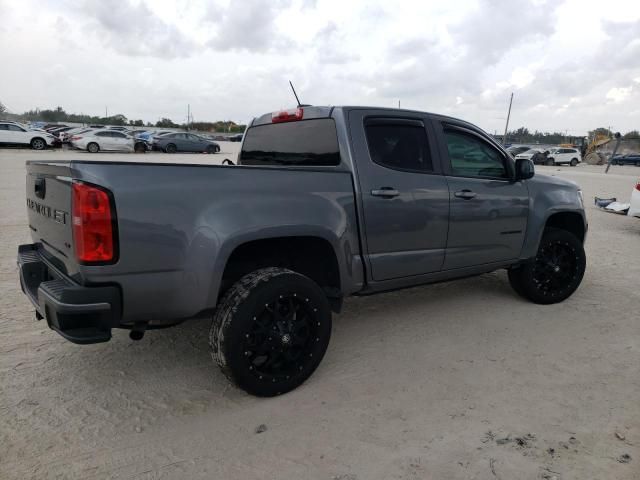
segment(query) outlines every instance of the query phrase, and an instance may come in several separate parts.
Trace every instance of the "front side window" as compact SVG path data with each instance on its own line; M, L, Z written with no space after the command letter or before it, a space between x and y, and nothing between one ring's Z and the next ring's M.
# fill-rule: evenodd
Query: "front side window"
M10 124L8 126L8 130L13 131L21 132L25 132L26 131L16 125Z
M239 158L239 165L290 165L313 166L332 166L339 165L340 159L336 128L334 120L330 118L323 118L282 123L259 125L248 129L245 135L245 139Z
M473 135L456 130L445 130L445 138L451 164L452 174L467 177L492 178L509 178L508 172L505 163L505 158L497 149Z
M375 122L364 126L370 155L372 161L387 168L423 172L429 172L433 170L426 132L424 126L416 125L395 123L391 120L388 124Z

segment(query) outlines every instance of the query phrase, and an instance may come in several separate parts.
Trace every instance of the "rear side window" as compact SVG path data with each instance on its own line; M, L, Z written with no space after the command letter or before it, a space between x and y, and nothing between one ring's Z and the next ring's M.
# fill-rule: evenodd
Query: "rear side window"
M325 118L282 123L261 125L249 128L246 133L238 164L243 165L291 165L314 166L335 166L340 164L340 158L335 123L333 119Z
M392 169L405 170L421 172L432 172L433 168L426 133L424 126L395 124L376 123L365 125L365 129L370 156L373 162Z

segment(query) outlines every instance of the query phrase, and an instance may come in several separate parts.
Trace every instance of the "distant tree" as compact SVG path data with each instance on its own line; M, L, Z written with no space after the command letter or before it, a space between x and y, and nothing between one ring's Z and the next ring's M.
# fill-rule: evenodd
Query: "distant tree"
M147 122L146 125L148 127L153 127L153 124L151 122Z
M155 125L156 127L165 128L175 128L179 126L180 125L175 124L171 119L167 118L161 118Z
M600 127L588 132L588 136L591 140L592 139L598 136L611 136L611 132L609 128Z
M4 114L7 110L6 106L0 101L0 114Z
M640 138L640 132L637 130L633 130L624 134L623 137L625 139L636 139Z

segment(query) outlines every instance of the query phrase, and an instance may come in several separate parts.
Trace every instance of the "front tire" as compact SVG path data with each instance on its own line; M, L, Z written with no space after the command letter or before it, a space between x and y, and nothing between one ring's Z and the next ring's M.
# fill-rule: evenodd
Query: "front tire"
M94 142L87 144L87 151L90 153L98 153L100 149L98 144Z
M166 153L176 153L177 149L176 145L172 144L168 144L165 149Z
M586 266L586 257L582 243L578 238L568 231L554 228L549 228L544 231L535 259L523 265L508 271L508 278L513 289L521 296L535 303L542 304L548 304L559 303L573 294L579 286L583 278Z
M206 153L209 154L214 154L216 153L216 149L215 146L208 146L206 149Z
M32 149L35 150L44 150L46 147L46 143L43 139L39 138L35 138L31 140L30 144Z
M316 370L326 351L331 333L331 310L325 294L317 284L307 277L287 269L271 267L257 270L243 277L226 292L213 317L209 337L212 356L223 372L232 382L250 394L263 397L275 396L291 391L303 383Z
M578 161L576 158L572 158L570 162L570 166L575 167L577 166L579 162Z
M555 164L555 162L553 158L550 158L545 161L545 165L550 166L554 166Z

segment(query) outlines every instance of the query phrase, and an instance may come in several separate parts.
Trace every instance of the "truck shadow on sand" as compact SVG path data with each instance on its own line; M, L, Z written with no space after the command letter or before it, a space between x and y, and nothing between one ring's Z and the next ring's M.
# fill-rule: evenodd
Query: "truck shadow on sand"
M230 384L214 363L210 355L208 342L210 318L197 318L172 328L147 331L141 342L130 341L127 330L114 330L112 340L104 344L74 348L73 355L80 365L73 376L80 377L97 390L104 390L106 382L121 391L139 392L142 396L152 392L159 395L189 394L198 391L212 397L219 397L238 401L247 395ZM468 301L483 301L502 309L506 306L520 308L525 301L516 296L510 288L504 272L496 272L452 283L443 283L411 288L368 297L347 298L341 314L334 316L333 346L325 358L335 355L330 364L349 362L347 349L358 349L358 338L373 332L388 331L390 322L401 326L405 331L431 324L448 322L452 317L462 316L462 321L477 322L482 315L491 316L491 308L473 318L464 319ZM95 376L95 366L100 367L101 375ZM389 342L393 342L393 333L389 332Z

